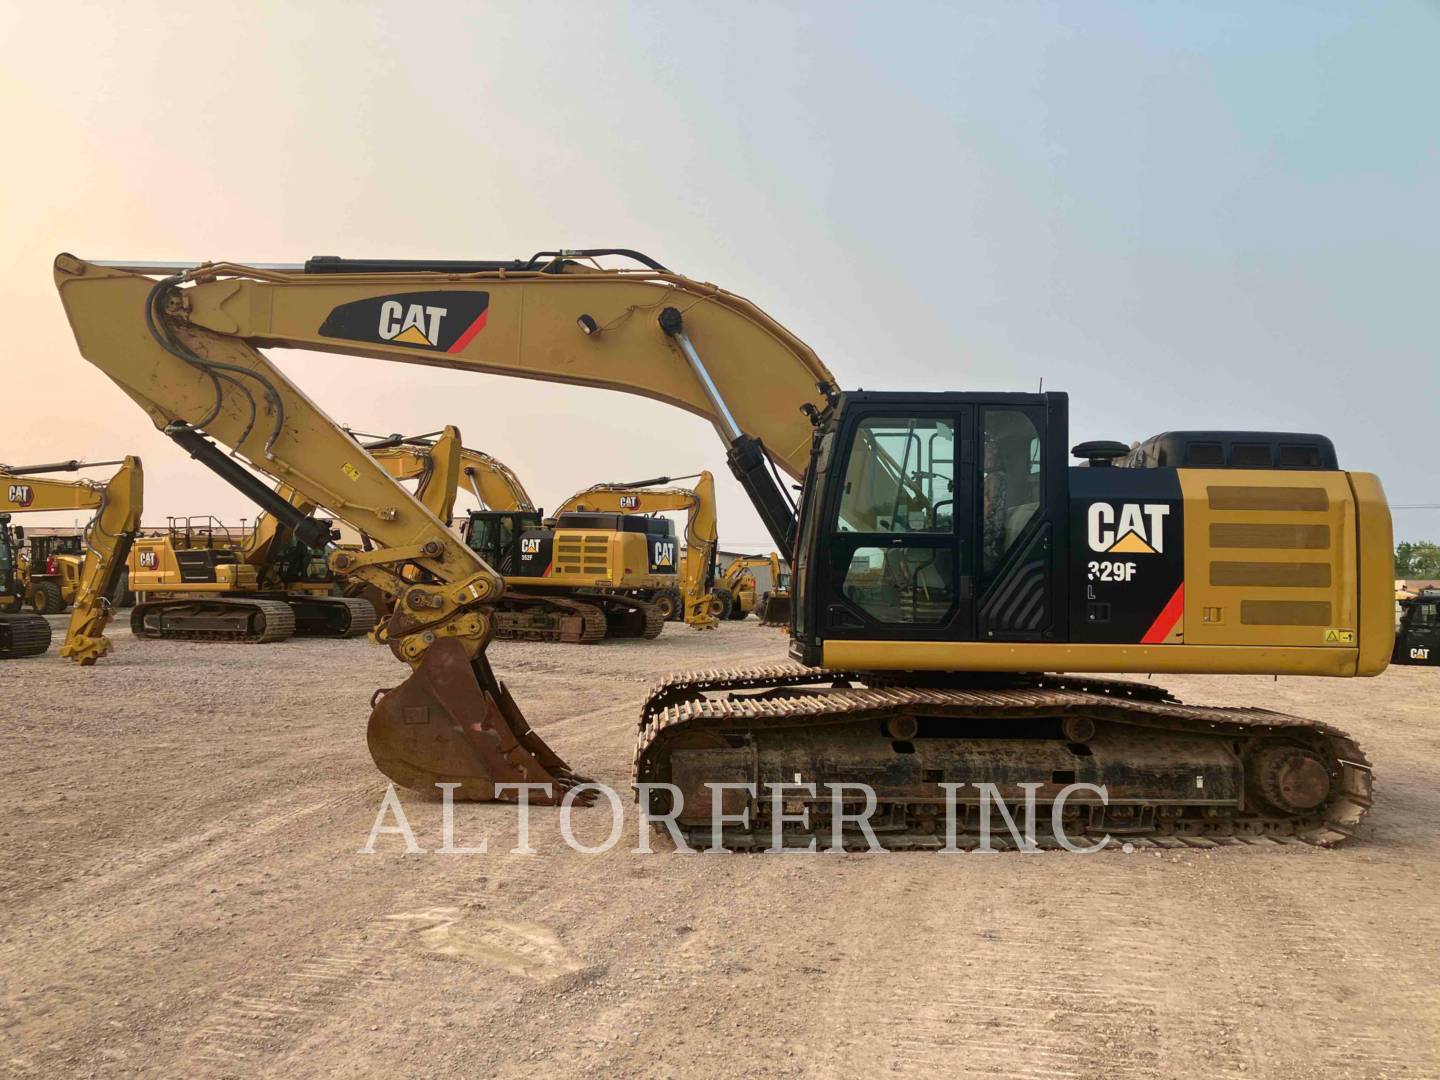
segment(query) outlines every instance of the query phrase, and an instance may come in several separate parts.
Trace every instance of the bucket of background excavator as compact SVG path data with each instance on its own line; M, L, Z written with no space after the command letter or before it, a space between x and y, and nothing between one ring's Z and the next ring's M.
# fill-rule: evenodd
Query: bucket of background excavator
M436 783L458 783L454 798L478 801L517 801L515 790L496 794L496 784L551 784L551 795L532 790L528 800L536 805L558 804L567 790L587 781L573 773L530 727L506 689L495 678L484 657L471 661L459 639L445 638L432 645L413 674L401 686L383 693L371 713L366 737L375 765L395 783L408 788L436 793ZM594 797L579 797L574 801L588 804Z
M781 626L787 627L791 624L792 601L790 596L776 596L772 595L768 597L761 615L761 620L764 625Z

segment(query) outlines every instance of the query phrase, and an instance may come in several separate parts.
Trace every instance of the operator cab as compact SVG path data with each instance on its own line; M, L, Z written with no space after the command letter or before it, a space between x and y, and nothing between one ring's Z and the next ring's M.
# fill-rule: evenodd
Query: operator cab
M820 425L803 492L794 562L798 596L793 615L791 656L807 664L822 664L825 642L1033 642L1155 644L1178 639L1183 602L1185 527L1180 468L1337 470L1334 446L1323 435L1196 430L1164 433L1129 450L1124 443L1094 442L1074 448L1085 461L1070 464L1067 394L1022 394L857 392L840 394Z
M462 534L468 546L488 564L503 576L517 576L522 564L522 540L527 549L523 554L528 557L538 551L543 536L548 536L551 530L541 527L541 514L537 511L492 511L472 510L462 528Z
M34 574L53 575L59 573L55 560L57 556L72 556L79 557L83 555L83 546L81 537L77 535L59 536L32 536L29 542L30 565Z

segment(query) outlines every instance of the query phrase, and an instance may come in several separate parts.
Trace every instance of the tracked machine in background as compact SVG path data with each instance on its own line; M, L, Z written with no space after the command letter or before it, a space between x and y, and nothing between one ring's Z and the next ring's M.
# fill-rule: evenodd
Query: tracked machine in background
M1416 666L1440 666L1440 589L1426 587L1417 594L1399 600L1400 616L1391 663L1399 665Z
M682 620L695 629L711 629L729 616L732 604L731 592L716 584L714 568L718 541L718 525L713 475L706 470L691 476L658 478L630 483L593 485L562 502L550 524L556 530L552 546L531 556L531 565L564 568L567 555L579 565L607 538L590 535L607 532L620 535L643 528L646 534L643 570L633 571L627 566L614 591L654 603L667 620ZM679 550L673 524L659 513L686 512L684 558L676 554ZM674 486L677 481L695 479L694 488Z
M113 461L91 462L70 461L28 466L0 466L0 512L8 523L12 513L82 509L95 511L85 530L83 542L64 550L47 548L44 538L31 537L32 553L22 560L14 542L24 532L7 529L0 597L10 597L4 606L16 610L16 599L29 600L38 615L57 614L74 605L60 655L88 667L112 651L112 643L104 634L117 603L126 593L125 559L140 523L143 501L143 470L139 458L129 457ZM45 651L50 639L47 623L42 647L37 624L10 615L8 624L13 656ZM107 482L54 479L50 474L118 464L119 468ZM6 647L0 639L0 656Z
M286 486L277 495L301 516L292 524L283 522L274 514L261 514L250 532L232 530L210 516L171 518L164 533L137 537L130 554L130 585L137 598L131 613L131 629L137 638L255 644L282 641L294 637L357 637L366 634L377 624L376 610L367 598L340 596L336 577L329 570L325 555L333 536L330 522L310 516L315 506Z
M458 429L450 425L431 445L425 437L396 437L364 444L368 452L396 479L419 478L414 496L443 522L451 522L458 491L462 485L475 495L482 508L469 511L459 530L466 543L505 576L506 589L493 611L493 633L497 639L579 644L629 638L655 639L664 628L665 612L643 589L668 585L674 578L674 533L670 526L669 576L656 579L654 560L661 557L646 527L643 536L619 524L581 520L572 514L563 526L544 520L515 473L496 458L462 446ZM416 577L412 569L402 575L408 580Z
M0 514L0 659L14 659L43 654L48 650L53 638L48 620L41 615L23 612L24 588L19 565L21 544L24 540L24 528L19 526L11 528L11 514Z
M367 733L376 765L402 786L455 783L462 798L493 799L497 783L549 783L552 802L581 781L531 729L484 657L505 577L398 485L256 348L310 349L628 391L693 411L717 427L732 468L795 576L789 664L671 678L642 708L635 774L653 814L672 814L682 830L708 833L712 782L762 786L729 788L723 809L747 814L722 839L731 848L768 847L774 812L804 807L809 822L775 821L788 845L829 834L832 784L868 784L870 822L887 847L938 847L952 797L960 835L972 833L985 802L977 781L1063 819L1071 838L1108 834L1175 844L1291 837L1327 844L1351 834L1371 802L1370 768L1355 742L1330 726L1262 709L1186 706L1156 686L1097 677L1120 672L1371 676L1386 668L1394 639L1389 508L1375 476L1339 469L1328 440L1315 436L1214 431L1156 437L1137 458L1122 444L1086 444L1068 465L1069 401L1064 393L844 392L811 349L746 299L674 273L634 251L547 252L516 262L442 263L315 259L300 267L201 264L158 277L154 264L104 264L58 256L55 279L82 353L122 386L156 424L238 485L258 483L211 439L377 537L382 549L332 554L332 564L399 597L387 628L391 649L414 669L405 684L378 697ZM616 255L639 261L639 269L602 269L596 260ZM780 474L804 481L795 507ZM777 803L763 784L795 784ZM1075 786L1105 785L1109 799Z

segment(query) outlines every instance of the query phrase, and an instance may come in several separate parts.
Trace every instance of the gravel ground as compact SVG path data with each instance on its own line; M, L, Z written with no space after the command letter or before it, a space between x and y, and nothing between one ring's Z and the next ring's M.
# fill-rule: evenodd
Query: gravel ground
M1360 682L1229 677L1165 679L1186 701L1267 706L1333 722L1357 736L1376 766L1378 802L1359 842L1334 850L1288 847L1069 855L650 856L634 854L633 815L623 844L600 856L580 856L557 837L554 810L535 811L535 856L516 856L513 807L458 805L456 843L489 842L489 855L406 855L400 837L380 837L375 855L359 855L387 787L364 751L363 726L372 689L400 682L403 668L365 641L236 647L140 642L115 629L116 654L86 671L49 656L0 666L0 1069L20 1075L452 1076L633 1075L1140 1077L1415 1077L1440 1075L1440 770L1439 671L1404 668ZM703 634L672 625L657 642L537 647L501 642L490 655L538 730L575 767L622 790L628 782L637 709L650 682L665 671L782 659L784 636L750 621ZM440 804L406 792L401 799L421 845L439 846ZM577 813L577 835L592 843L603 837L609 816Z

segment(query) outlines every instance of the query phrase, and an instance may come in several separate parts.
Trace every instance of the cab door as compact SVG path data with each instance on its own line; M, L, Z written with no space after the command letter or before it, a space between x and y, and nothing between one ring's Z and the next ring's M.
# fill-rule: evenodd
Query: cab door
M815 622L812 638L803 622L797 628L810 650L825 639L941 641L1034 641L1052 639L1066 617L1064 583L1066 491L1066 401L1063 395L956 394L906 400L865 400L844 415L825 456L825 504L815 576L821 600L804 605Z
M971 468L974 406L942 404L935 407L887 408L882 405L849 416L840 434L841 458L832 462L823 556L815 570L821 589L819 637L877 640L969 639L973 635L974 557Z

